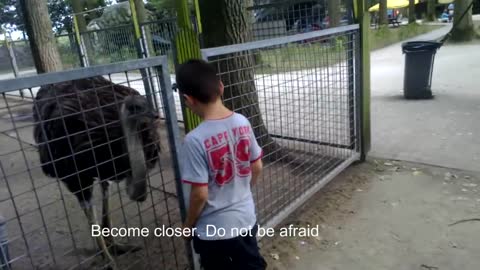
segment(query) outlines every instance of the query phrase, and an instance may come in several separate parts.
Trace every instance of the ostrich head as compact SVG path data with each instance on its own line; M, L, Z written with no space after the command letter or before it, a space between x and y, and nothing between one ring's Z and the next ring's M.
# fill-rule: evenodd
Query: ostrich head
M158 116L153 111L144 97L137 95L133 95L125 98L120 111L120 118L126 141L131 170L126 182L127 188L127 193L130 199L137 201L145 201L147 194L147 167L143 148L145 143L142 139L142 133L147 129L154 128L154 123Z

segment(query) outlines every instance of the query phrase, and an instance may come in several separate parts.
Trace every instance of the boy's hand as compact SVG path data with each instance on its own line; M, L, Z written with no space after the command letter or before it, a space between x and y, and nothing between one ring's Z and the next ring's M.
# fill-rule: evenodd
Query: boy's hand
M252 172L251 187L253 187L256 183L261 174L261 173L263 169L263 163L261 159L258 160L251 164Z
M185 224L183 225L182 226L182 236L185 240L189 241L193 239L193 227L191 226L189 226ZM185 232L189 232L188 236L187 234L186 236Z
M183 228L188 228L192 232L199 217L208 199L208 186L204 185L193 185L190 194L190 206L187 212L187 216L184 225L183 223ZM183 237L187 239L191 238L193 237Z

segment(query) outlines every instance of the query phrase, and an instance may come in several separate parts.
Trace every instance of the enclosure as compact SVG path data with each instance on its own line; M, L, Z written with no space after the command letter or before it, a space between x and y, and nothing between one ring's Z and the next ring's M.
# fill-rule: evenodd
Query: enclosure
M359 39L358 24L326 30L223 47L202 50L204 57L217 68L219 76L225 84L224 103L235 111L246 115L252 124L258 140L265 152L265 171L254 192L260 224L273 227L312 194L359 157L360 127L359 101L360 95L358 57ZM8 244L12 269L91 269L107 264L97 253L95 243L91 238L87 220L74 195L58 180L44 175L37 151L38 145L33 138L33 127L40 123L32 118L33 101L40 86L97 76L102 76L117 84L128 86L139 91L160 114L161 122L158 129L160 151L158 164L148 174L148 199L142 203L131 202L126 195L124 181L112 185L110 213L113 227L146 227L152 229L163 226L177 227L181 225L181 207L183 199L178 189L179 177L176 171L178 160L176 155L182 131L181 114L178 94L172 90L166 56L111 64L0 82L2 91L1 160L2 173L0 211L7 220ZM190 253L182 239L177 237L150 237L120 238L122 242L142 246L141 250L114 257L120 269L154 269L160 265L167 269L185 269L189 263ZM94 182L94 205L101 210L102 200L100 185L105 179ZM86 106L78 113L100 112L105 105ZM96 127L85 131L92 136L98 128L110 133L108 124L99 123ZM85 91L110 91L110 88L93 87ZM117 99L113 105L118 106L122 101ZM62 115L63 122L69 115ZM97 170L101 170L101 164L97 164Z
M0 81L1 102L0 107L0 213L6 220L7 243L1 247L9 269L103 269L116 265L118 269L197 269L191 247L180 237L158 237L151 233L146 237L91 238L90 224L121 228L145 228L180 227L185 213L183 192L178 169L180 159L177 154L185 131L181 100L174 87L175 38L178 25L170 19L140 24L141 35L137 37L131 24L62 36L62 44L67 46L62 57L72 61L72 70ZM362 73L359 24L353 24L352 7L340 9L335 25L329 25L326 1L309 1L309 4L281 5L257 5L248 9L254 19L249 37L250 42L200 50L203 58L214 66L225 86L223 100L227 107L247 117L264 152L264 173L253 191L260 226L275 226L339 173L362 156ZM149 120L142 123L140 132L143 149L131 148L131 139L122 116L130 102L128 97L138 92L146 106L134 106L132 117ZM137 153L144 153L145 164L150 164L147 177L147 199L142 202L134 201L129 190L138 164ZM117 244L129 245L124 254L118 254ZM54 133L62 136L52 137L50 123L58 123ZM84 192L93 189L91 202L85 199ZM52 118L44 115L58 108L59 114ZM70 183L75 183L80 188L72 190ZM151 112L159 118L148 118Z
M171 148L179 134L172 130L173 123L177 124L172 99L172 95L166 57L160 57L127 62L12 80L1 81L2 97L1 152L0 167L2 172L0 210L6 221L11 269L94 269L103 267L102 260L97 260L96 245L90 234L90 228L86 218L75 196L58 180L44 175L37 149L40 145L35 142L33 135L34 126L39 124L44 125L46 121L32 119L32 111L39 108L32 105L32 101L41 86L46 86L67 81L102 76L115 83L137 89L164 118L158 129L158 142L160 150L158 165L148 173L148 199L141 204L131 201L123 195L125 188L123 183L112 185L109 210L113 227L146 227L152 230L163 225L177 227L182 225L175 178L176 158ZM118 258L117 262L120 269L142 269L162 267L164 269L185 269L188 260L182 238L156 237L120 239L124 243L133 244L142 248L140 252L130 252ZM103 146L92 142L98 134L99 128L108 134L113 127L114 122L107 123L103 116L103 123L83 132L94 138L90 140L91 148ZM83 108L79 113L84 115L91 114L102 115L106 107L119 105L120 99L102 106L82 104ZM94 182L92 203L100 209L102 205L99 185L108 179L100 179ZM90 91L98 96L102 93L113 91L113 87L109 88L93 86L83 91ZM111 159L117 159L121 156L114 154L115 141L108 139L106 143L110 151ZM70 94L59 94L56 98L59 103L61 99L71 98L80 100L78 96ZM74 145L73 139L77 134L68 134L70 145ZM80 170L75 170L79 181L84 181ZM66 113L60 119L65 122L70 115ZM20 98L19 90L23 90L25 98ZM122 169L116 167L116 172L120 174ZM166 108L159 104L167 104Z

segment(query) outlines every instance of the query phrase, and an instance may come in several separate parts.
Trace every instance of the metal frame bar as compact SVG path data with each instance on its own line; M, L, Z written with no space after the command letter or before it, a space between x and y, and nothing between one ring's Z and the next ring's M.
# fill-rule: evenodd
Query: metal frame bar
M299 138L292 137L288 136L284 136L275 134L270 134L271 137L280 139L289 140L300 142L301 142L309 143L317 145L334 147L336 148L351 149L354 147L353 143L350 145L341 144L329 143L316 140L311 140Z
M204 49L201 50L203 59L207 59L210 57L228 54L237 52L240 50L242 51L269 47L311 39L316 38L323 37L331 35L345 32L359 29L359 25L357 24L352 25L337 27L325 30L311 32L288 36L263 40L231 45L212 48Z
M37 87L48 84L59 83L65 81L74 80L107 74L110 74L124 72L130 70L136 70L149 68L154 66L158 66L168 62L166 56L160 56L146 59L140 59L103 65L94 66L85 68L79 68L71 70L37 75L33 76L10 79L0 81L0 93L4 93L20 89L25 89Z
M174 173L175 177L175 181L178 197L178 202L182 221L185 221L187 213L186 205L188 198L185 197L184 186L181 182L180 164L178 151L180 148L180 134L176 112L175 101L168 68L168 61L165 56L162 60L161 68L157 66L157 70L159 77L164 79L159 81L162 89L161 94L162 102L164 106L166 124L169 143ZM190 266L194 269L200 269L199 266L198 259L195 255L193 247L187 241L186 244L187 257L188 257Z

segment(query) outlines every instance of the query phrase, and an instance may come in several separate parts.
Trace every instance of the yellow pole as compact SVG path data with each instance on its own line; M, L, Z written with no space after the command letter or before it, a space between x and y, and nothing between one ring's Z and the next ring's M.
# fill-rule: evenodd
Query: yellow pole
M75 34L75 40L77 45L79 57L80 57L80 63L82 67L86 67L90 64L88 64L88 59L87 57L85 48L82 45L81 36L78 24L77 16L75 13L73 16L73 23Z
M179 30L175 38L177 64L181 64L192 58L201 58L199 35L194 30L190 21L188 5L187 0L177 0L177 21ZM200 124L201 119L190 110L182 103L182 108L185 130L186 134ZM201 30L200 17L198 6L198 1L195 1L195 4L197 16L199 30Z
M135 37L137 40L141 38L141 32L138 20L136 9L135 5L134 0L129 0L131 12L132 14L132 18L134 29Z

